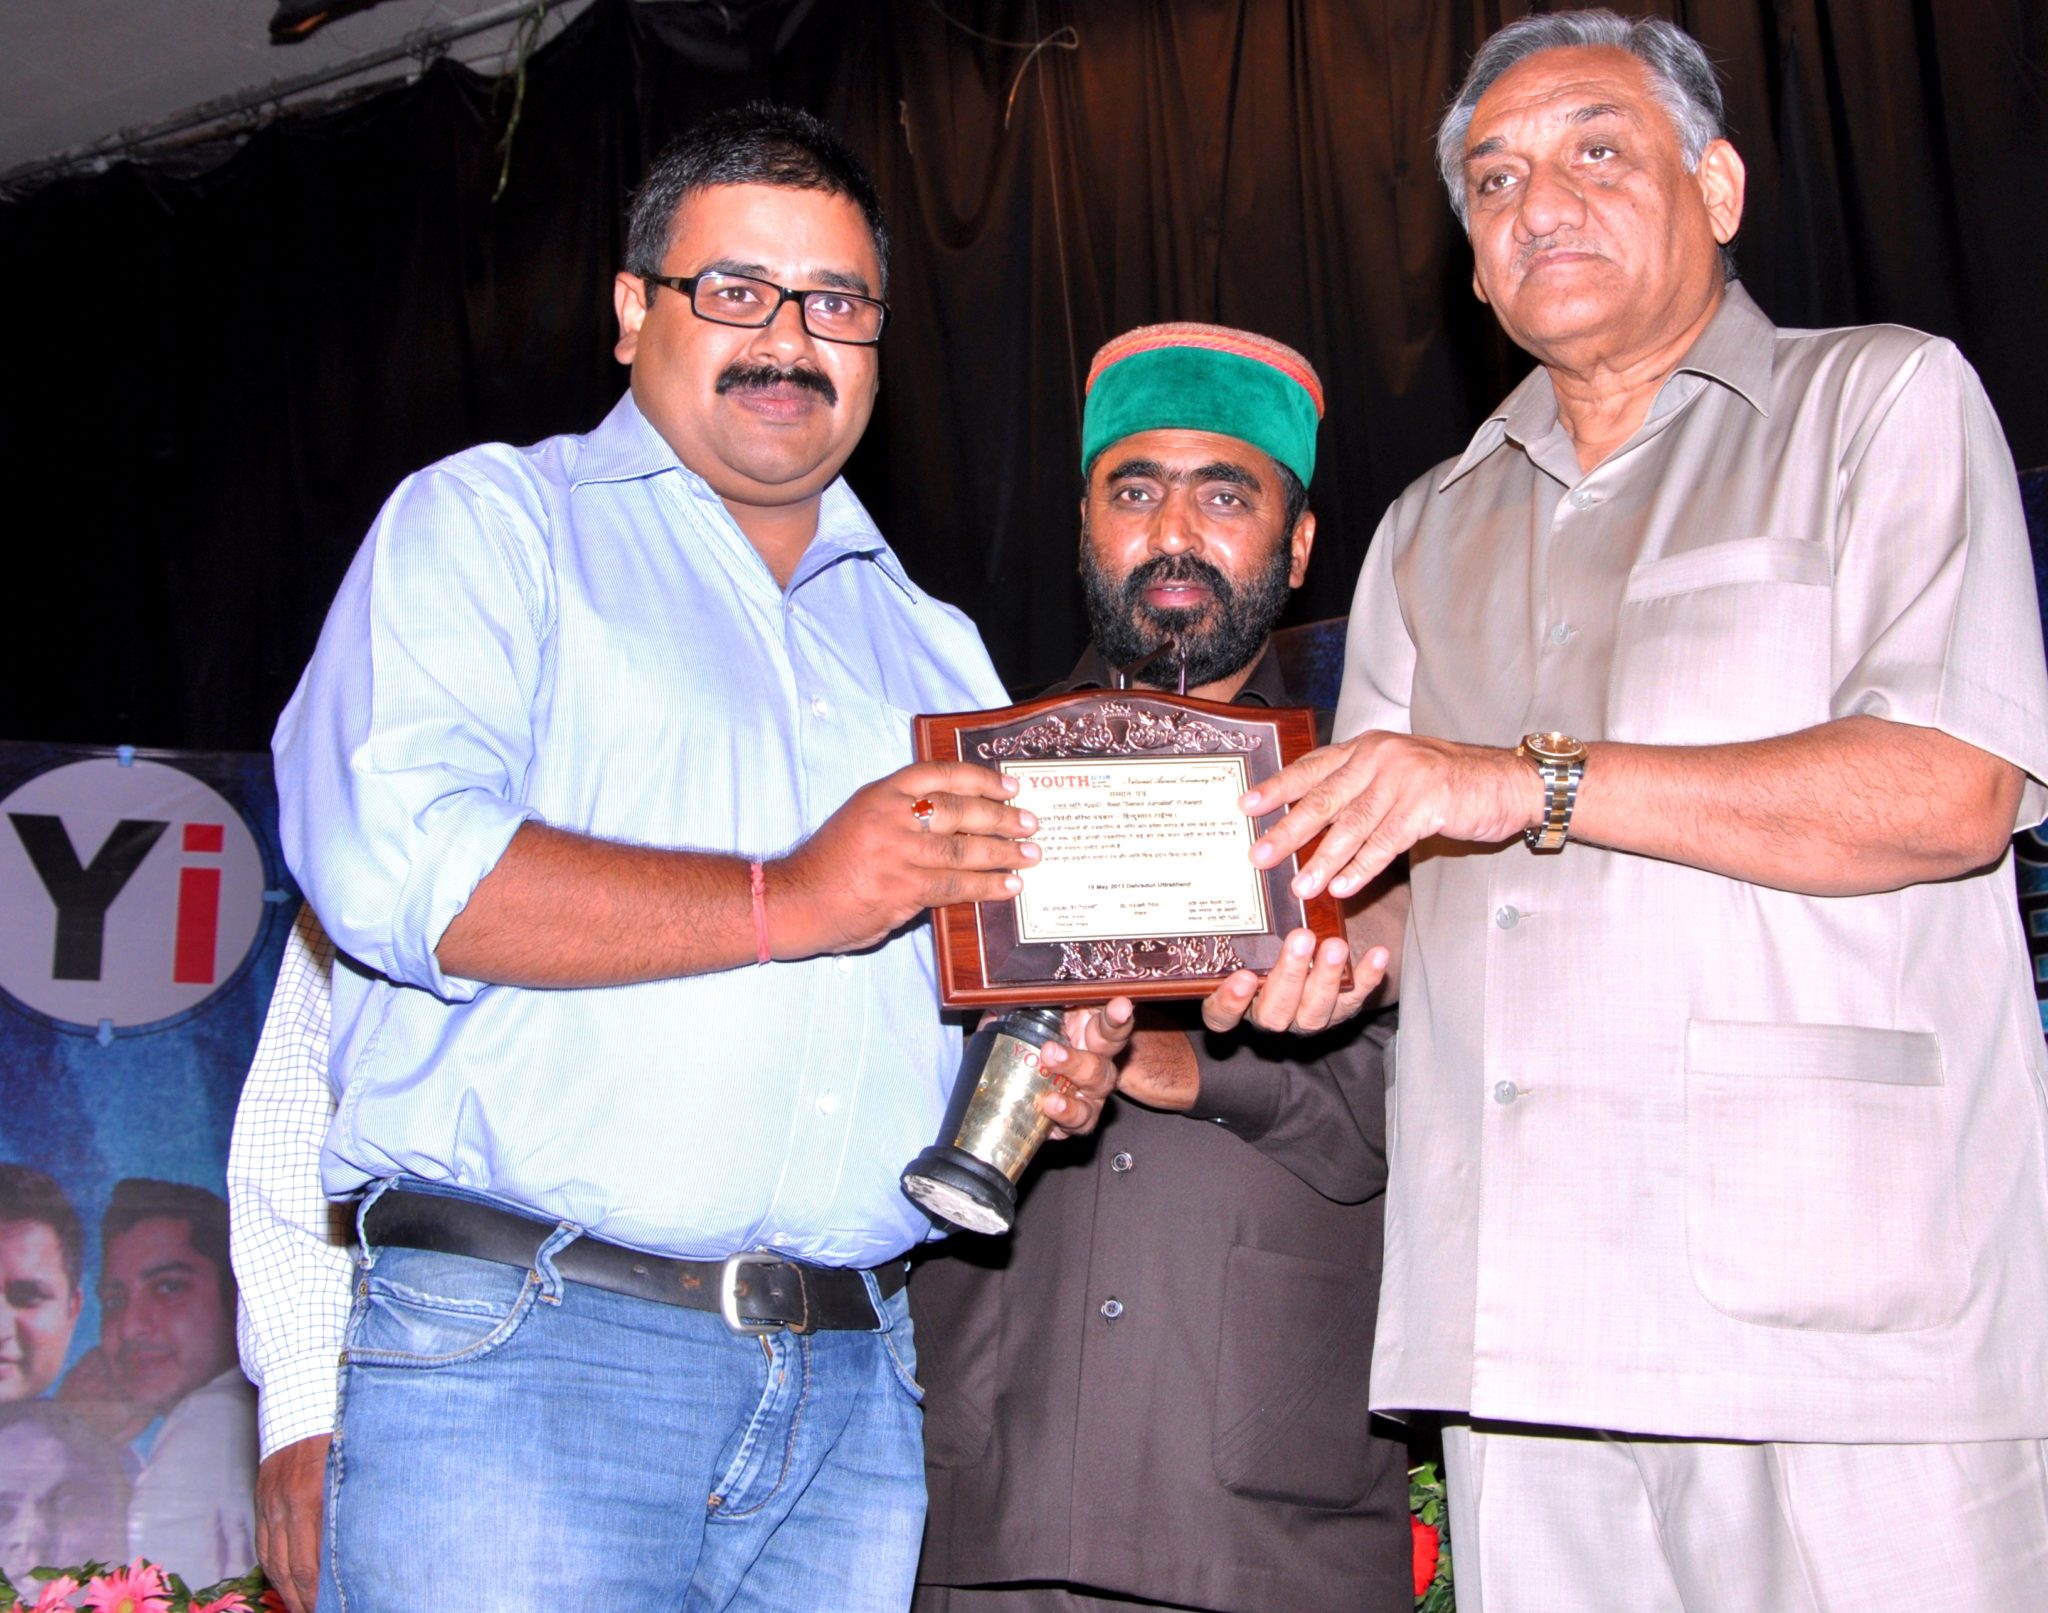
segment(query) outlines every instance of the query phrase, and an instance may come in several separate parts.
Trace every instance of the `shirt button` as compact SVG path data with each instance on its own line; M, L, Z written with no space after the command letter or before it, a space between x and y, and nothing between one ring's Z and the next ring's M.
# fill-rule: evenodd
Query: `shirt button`
M851 975L854 969L854 962L852 958L841 955L834 958L835 972L843 978Z
M1515 1082L1510 1081L1501 1081L1495 1085L1492 1093L1497 1104L1506 1105L1514 1103L1520 1094Z
M1600 502L1600 495L1590 490L1582 488L1573 492L1570 496L1570 502L1575 508L1582 509L1590 508Z
M1554 643L1561 646L1569 642L1576 632L1569 624L1560 623L1553 627L1550 637Z
M836 1114L841 1106L835 1094L828 1092L819 1096L816 1101L816 1108L821 1114L830 1115Z
M827 700L821 695L814 695L809 703L813 714L820 716L826 715L830 709Z
M1494 920L1497 926L1505 930L1515 928L1521 916L1513 905L1504 905L1496 909Z
M1113 1172L1122 1173L1129 1171L1133 1163L1133 1156L1128 1151L1120 1151L1112 1157L1110 1164Z
M1105 1319L1113 1322L1124 1314L1124 1307L1121 1301L1112 1297L1105 1300L1100 1307L1100 1313Z

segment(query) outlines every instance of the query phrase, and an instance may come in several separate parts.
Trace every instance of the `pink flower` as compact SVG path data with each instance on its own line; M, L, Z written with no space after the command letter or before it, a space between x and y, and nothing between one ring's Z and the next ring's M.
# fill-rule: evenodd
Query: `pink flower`
M247 1601L238 1593L231 1593L214 1600L202 1602L194 1600L190 1605L188 1613L250 1613Z
M169 1588L160 1570L139 1556L124 1569L115 1569L90 1581L85 1588L84 1613L170 1613Z
M70 1605L67 1598L79 1588L79 1580L69 1576L60 1576L44 1583L39 1597L27 1613L68 1613ZM28 1608L28 1604L22 1603L22 1608Z

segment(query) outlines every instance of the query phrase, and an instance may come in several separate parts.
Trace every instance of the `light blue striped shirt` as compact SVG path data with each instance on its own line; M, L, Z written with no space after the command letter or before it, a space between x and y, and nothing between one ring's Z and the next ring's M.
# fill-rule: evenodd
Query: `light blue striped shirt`
M784 591L704 480L684 468L627 396L592 434L469 449L407 479L389 500L349 571L274 740L286 856L329 933L361 967L336 966L331 1077L340 1102L322 1166L332 1196L399 1173L465 1186L640 1249L697 1258L762 1246L826 1263L871 1265L898 1255L931 1229L898 1188L898 1172L934 1135L958 1061L959 1031L939 1021L928 923L867 952L619 988L540 991L446 977L434 957L441 934L526 818L610 839L749 856L779 855L819 825L858 787L911 761L909 715L1001 704L1005 695L969 620L915 588L843 480L823 494L817 534Z

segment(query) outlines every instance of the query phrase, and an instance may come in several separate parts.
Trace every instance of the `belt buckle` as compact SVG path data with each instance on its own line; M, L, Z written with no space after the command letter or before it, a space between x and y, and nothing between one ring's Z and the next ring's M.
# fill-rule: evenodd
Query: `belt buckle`
M784 1257L768 1250L739 1251L727 1257L722 1266L719 1291L719 1309L726 1326L735 1333L748 1336L762 1336L796 1324L777 1320L751 1321L741 1317L738 1307L738 1285L741 1273L750 1268L791 1263Z

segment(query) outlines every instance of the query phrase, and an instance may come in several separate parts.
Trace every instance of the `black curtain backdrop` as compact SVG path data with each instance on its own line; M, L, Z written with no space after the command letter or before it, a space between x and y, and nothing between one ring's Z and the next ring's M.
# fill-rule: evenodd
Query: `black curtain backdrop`
M619 395L610 300L625 196L654 151L702 110L764 93L818 108L874 164L896 235L882 405L849 474L920 582L974 614L1006 679L1022 688L1063 673L1086 634L1073 583L1079 384L1094 348L1130 324L1182 317L1242 324L1298 345L1322 370L1331 402L1313 494L1322 540L1294 620L1341 614L1378 515L1404 484L1461 442L1526 367L1469 294L1469 260L1432 169L1429 129L1476 42L1531 7L1494 0L725 0L720 5L598 2L533 61L506 192L492 202L509 96L453 66L346 108L280 120L215 166L121 167L0 206L0 307L7 309L0 456L9 492L9 601L0 638L0 735L44 740L260 748L312 645L331 592L379 503L406 472L472 442L588 429ZM1782 324L1896 320L1953 337L1983 373L2022 465L2047 460L2048 6L2036 0L1692 0L1648 7L1688 27L1720 61L1751 190L1739 249L1745 281Z

